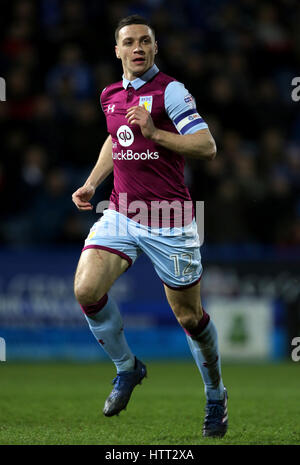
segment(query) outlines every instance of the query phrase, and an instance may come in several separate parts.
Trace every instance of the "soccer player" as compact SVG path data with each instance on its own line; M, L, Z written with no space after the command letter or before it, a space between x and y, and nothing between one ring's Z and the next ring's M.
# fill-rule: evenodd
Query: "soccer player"
M108 136L102 147L96 164L84 185L74 192L72 199L79 210L84 211L93 209L90 201L97 188L113 170L114 186L110 199L109 207L91 229L80 257L75 277L74 292L93 334L116 366L117 374L113 381L114 387L104 405L103 414L111 417L125 409L135 386L141 382L147 373L146 366L133 355L124 335L122 318L116 304L108 293L115 280L133 264L139 254L143 252L149 256L159 277L163 283L167 299L179 323L185 331L190 349L202 376L207 401L203 432L204 436L223 437L227 429L227 393L222 381L216 327L202 306L200 295L200 280L202 272L199 237L188 190L184 183L184 156L202 160L212 160L216 153L215 142L206 124L197 111L195 101L183 84L161 72L154 63L158 49L153 28L144 18L134 15L121 20L115 32L116 43L115 52L123 67L123 79L105 88L101 95L101 105L107 120ZM153 207L163 201L175 208L166 208L157 213ZM163 223L167 215L169 222L167 226Z

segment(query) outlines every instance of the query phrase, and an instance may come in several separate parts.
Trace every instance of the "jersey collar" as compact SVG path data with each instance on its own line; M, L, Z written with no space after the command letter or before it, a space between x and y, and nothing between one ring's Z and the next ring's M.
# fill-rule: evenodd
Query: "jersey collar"
M129 83L136 91L156 75L159 71L158 67L155 64L141 76L137 78L132 81L127 80L123 74L123 87L127 90Z

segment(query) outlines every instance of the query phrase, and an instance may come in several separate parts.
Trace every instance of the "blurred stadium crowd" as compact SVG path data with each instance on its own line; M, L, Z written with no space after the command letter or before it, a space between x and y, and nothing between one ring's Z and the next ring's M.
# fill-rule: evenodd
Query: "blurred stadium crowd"
M159 47L157 63L161 70L183 82L196 99L199 112L208 123L217 143L218 155L213 162L187 161L186 178L194 200L205 200L205 237L209 243L257 242L282 246L300 244L300 102L294 102L291 97L293 77L300 75L300 6L298 0L209 0L153 0L119 1L75 0L1 1L0 36L0 75L6 79L8 101L0 103L1 155L0 168L1 219L0 238L3 244L81 243L95 219L95 213L79 214L71 200L71 193L83 184L97 158L99 150L107 134L105 120L99 104L99 94L105 86L120 79L122 73L121 64L114 56L114 29L120 18L136 12L153 22ZM95 202L108 198L112 185L111 177L97 191Z

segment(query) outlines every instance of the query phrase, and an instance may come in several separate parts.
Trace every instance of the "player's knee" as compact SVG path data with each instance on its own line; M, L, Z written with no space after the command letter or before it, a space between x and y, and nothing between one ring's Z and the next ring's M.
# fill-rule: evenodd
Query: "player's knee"
M180 306L182 307L177 307L177 312L175 312L175 313L180 324L185 330L192 334L193 334L199 325L200 321L202 317L202 312L198 311L197 313L194 308L187 306Z
M86 283L75 283L74 286L74 293L77 300L82 306L87 306L92 305L99 301L99 300L102 296L101 291L90 284Z
M187 331L192 334L194 333L199 324L199 318L196 317L196 315L191 314L189 315L185 315L178 318L180 325Z

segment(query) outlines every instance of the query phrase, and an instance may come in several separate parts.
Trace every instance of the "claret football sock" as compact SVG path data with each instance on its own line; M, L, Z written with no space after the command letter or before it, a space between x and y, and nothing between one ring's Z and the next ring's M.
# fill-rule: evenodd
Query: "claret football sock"
M204 383L206 396L207 400L222 400L224 396L224 387L221 375L221 362L218 347L218 340L216 327L208 315L204 310L204 315L202 319L202 329L201 326L201 321L199 326L200 332L196 335L192 335L186 331L187 340L191 351L202 377Z
M85 317L93 334L97 340L102 346L104 350L114 363L117 369L117 373L124 371L129 371L134 370L135 358L128 345L123 330L123 321L118 308L114 300L109 295L107 302L103 308L95 314L88 316L85 312Z

